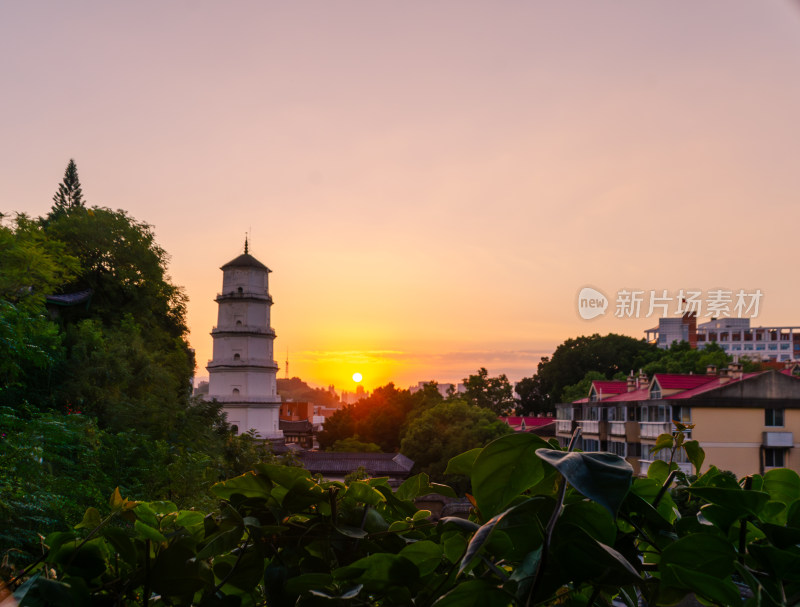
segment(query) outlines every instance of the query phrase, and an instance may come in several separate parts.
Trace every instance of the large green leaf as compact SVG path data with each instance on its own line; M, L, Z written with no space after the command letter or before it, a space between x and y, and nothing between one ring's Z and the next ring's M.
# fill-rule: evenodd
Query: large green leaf
M315 589L320 590L332 585L333 581L333 577L328 573L308 573L290 578L287 582L285 588L286 593L292 595L298 595Z
M665 433L658 436L655 443L649 450L650 454L655 453L664 449L671 449L674 445L674 438L672 434Z
M265 560L256 548L251 546L243 555L231 556L220 558L215 558L214 574L221 579L226 579L226 583L241 590L250 591L260 582L265 568Z
M137 558L136 549L130 537L122 528L107 526L101 531L101 535L107 540L117 554L121 557L123 561L132 566L136 566Z
M545 477L544 467L535 454L537 450L551 447L544 440L532 434L521 433L504 436L492 442L483 449L474 462L471 479L474 496L478 507L484 518L489 518L504 510L507 505L522 492L535 485Z
M443 550L441 545L429 540L424 540L409 544L402 549L398 554L406 558L415 564L419 570L421 576L425 576L435 571L439 564L442 562Z
M766 472L764 476L764 491L770 494L772 500L779 501L787 505L800 498L800 475L793 470L783 468L781 469L774 469Z
M460 584L436 601L432 606L437 607L507 607L512 601L512 597L485 580L470 580Z
M292 487L298 479L304 478L313 481L309 472L303 468L270 464L257 464L253 467L258 474L268 477L271 481L280 485L288 489Z
M419 578L419 568L408 559L400 555L385 553L377 553L360 559L344 569L360 570L357 580L367 591L378 591L383 590L392 585L408 585L414 583Z
M761 570L766 572L777 579L796 582L800 581L800 554L786 550L779 549L774 547L755 544L748 545L748 552L762 565Z
M557 469L575 489L585 496L603 506L615 517L631 486L633 471L631 466L625 459L610 453L588 453L566 452L540 448L536 453L539 457Z
M700 474L701 468L705 458L705 453L697 440L689 440L684 443L683 447L689 460L695 468L696 474Z
M793 527L787 527L779 525L767 523L759 525L768 539L775 547L783 549L792 547L800 544L800 529Z
M556 557L562 577L561 583L578 582L590 580L594 583L609 585L628 585L641 583L640 575L626 558L612 547L597 541L581 528L570 524L558 526L554 535L551 548Z
M650 523L660 527L669 526L676 520L677 516L676 506L669 492L661 494L662 485L653 479L641 478L635 478L632 484L631 490L626 499L626 510L644 515ZM660 493L661 498L656 508L651 506Z
M736 556L734 548L729 542L717 536L704 533L697 533L679 539L665 547L661 554L660 563L661 568L669 564L687 568L719 578L723 578L733 573Z
M172 544L160 553L153 564L151 580L155 591L168 596L191 596L200 589L213 587L214 580L213 575L207 564L202 560L194 558L195 554L191 547L189 540Z
M712 575L697 571L685 566L673 564L667 564L662 569L662 583L666 586L693 592L698 595L712 601L716 604L733 607L742 604L738 588L733 583L730 579L720 579Z
M207 541L205 545L197 554L197 559L203 559L227 553L237 546L241 540L244 530L244 526L235 526L231 528L214 533Z
M456 474L470 476L476 459L482 450L483 448L479 447L457 455L449 460L444 474L447 475Z
M648 466L647 473L647 478L652 479L662 484L666 481L672 469L677 469L678 465L673 463L671 467L667 462L660 460L655 460Z
M451 497L457 497L452 488L436 483L431 483L429 477L426 473L420 473L405 480L396 490L395 495L398 499L405 501L410 501L420 496L430 494L439 494Z
M725 508L737 514L738 517L749 515L758 516L761 511L769 500L770 497L768 493L757 491L746 491L742 489L732 489L712 487L695 487L693 486L688 489L692 494L709 502Z
M83 528L91 530L99 526L102 522L99 512L96 508L90 507L85 512L81 522L73 527L77 529Z
M528 511L531 504L544 498L534 498L520 503L495 516L480 527L471 539L466 551L462 559L459 569L459 575L469 566L471 562L487 544L490 540L492 534L504 518L510 515L516 511ZM535 517L531 522L531 528L535 527L536 523ZM538 531L540 538L542 532Z
M271 485L267 479L252 472L247 473L229 480L218 483L211 487L212 492L218 497L224 499L230 499L233 495L238 494L248 498L267 498L270 494Z
M604 544L613 545L616 538L616 528L613 518L606 509L594 502L581 501L566 506L558 519L558 525L571 524L579 527L594 539Z
M136 532L139 537L160 543L166 541L165 536L157 529L139 520L136 520L134 526Z
M374 488L368 483L360 481L352 481L344 495L345 499L350 498L357 502L368 504L375 506L387 500L382 493Z

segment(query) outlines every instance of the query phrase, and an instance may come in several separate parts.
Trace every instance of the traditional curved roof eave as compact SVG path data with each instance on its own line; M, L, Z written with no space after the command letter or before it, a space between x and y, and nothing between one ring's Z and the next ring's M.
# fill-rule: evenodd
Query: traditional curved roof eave
M253 267L264 270L267 272L272 272L269 268L252 256L245 252L234 259L223 265L220 269L223 270L230 267Z

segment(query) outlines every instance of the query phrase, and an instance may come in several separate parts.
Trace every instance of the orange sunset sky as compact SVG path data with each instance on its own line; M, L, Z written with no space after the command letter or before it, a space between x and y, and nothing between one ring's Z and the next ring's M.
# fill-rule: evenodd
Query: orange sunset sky
M365 1L192 2L5 2L0 8L0 211L45 215L69 158L75 158L87 203L123 209L154 226L158 242L171 254L170 274L190 297L188 318L200 376L205 376L223 264L242 252L245 233L250 232L251 253L271 268L276 359L283 365L288 347L291 372L314 384L353 390L352 373L361 372L368 390L393 380L402 388L421 380L458 381L482 366L518 381L568 336L615 331L642 338L655 319L580 318L575 307L578 290L589 284L613 297L619 289L760 289L764 294L756 324L800 325L800 290L796 267L800 203L800 11L793 1L703 0L687 3L654 0L369 2Z

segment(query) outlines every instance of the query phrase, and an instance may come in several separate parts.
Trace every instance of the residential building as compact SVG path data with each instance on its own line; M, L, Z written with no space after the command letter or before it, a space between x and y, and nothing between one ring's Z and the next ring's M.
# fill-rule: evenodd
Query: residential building
M649 466L656 459L669 459L669 453L661 452L655 455L649 453L660 434L674 431L673 420L695 426L689 432L690 438L698 441L706 454L704 466L713 465L741 476L757 473L776 467L800 469L800 397L800 379L796 375L796 367L744 374L740 363L734 363L719 372L712 365L706 375L656 374L650 379L643 375L629 377L626 381L594 381L587 397L574 402L557 405L556 435L561 445L566 446L576 428L582 428L578 447L585 451L608 451L627 458L637 474L645 475ZM692 473L691 464L680 453L676 461L682 470Z
M688 341L692 347L702 348L711 343L717 344L737 361L741 358L747 358L751 360L781 362L800 360L800 326L783 326L751 327L751 320L747 318L726 318L714 319L698 325L694 328L685 318L660 318L658 326L645 331L647 341L655 344L660 348L669 348L674 341Z

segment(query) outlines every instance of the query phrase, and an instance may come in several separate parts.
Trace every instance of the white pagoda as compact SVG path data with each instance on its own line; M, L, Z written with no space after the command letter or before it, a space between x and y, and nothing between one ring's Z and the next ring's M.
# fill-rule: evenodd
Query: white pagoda
M276 375L279 367L273 356L273 342L276 335L270 324L270 308L273 302L268 289L268 268L248 253L248 243L245 239L245 252L221 267L223 274L222 292L215 297L218 304L218 322L211 332L213 343L213 358L206 367L209 373L209 392L207 398L222 403L228 421L239 434L254 429L259 437L273 441L283 441L283 434L279 427L280 398L277 394Z

